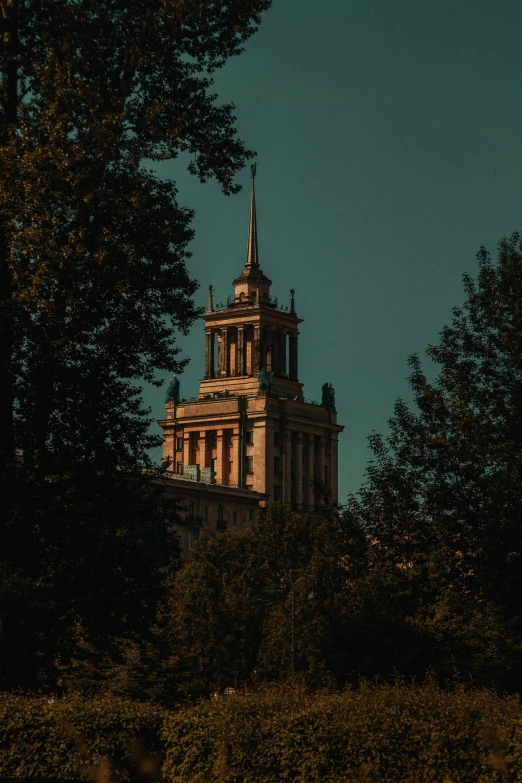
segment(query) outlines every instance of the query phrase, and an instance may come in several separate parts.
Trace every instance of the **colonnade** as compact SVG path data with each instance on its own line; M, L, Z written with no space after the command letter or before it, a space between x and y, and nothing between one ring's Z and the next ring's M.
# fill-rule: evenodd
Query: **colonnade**
M298 510L313 511L318 502L313 485L313 480L318 479L336 498L337 488L337 448L333 440L337 438L336 433L316 434L304 433L298 430L287 429L281 450L280 500L284 503L289 503ZM277 476L274 474L274 485L277 485Z
M206 350L205 379L236 376L255 375L264 367L279 377L287 377L291 380L298 381L298 330L287 330L247 324L206 330Z
M183 434L183 448L182 459L184 468L197 464L201 468L212 468L215 473L215 481L219 484L248 488L267 493L271 498L292 505L296 510L313 511L316 507L319 499L316 495L313 484L315 478L324 484L333 497L337 497L337 433L325 429L319 434L309 433L287 427L279 446L272 448L274 429L263 426L254 427L254 445L246 448L240 434L240 427L236 424L230 427L218 427L214 429L186 430ZM253 474L246 474L246 453L253 457ZM178 453L177 461L182 456Z
M240 480L240 438L239 427L234 427L199 430L186 430L183 434L183 464L184 468L190 465L198 465L200 469L211 468L215 471L215 482L230 486L239 486Z

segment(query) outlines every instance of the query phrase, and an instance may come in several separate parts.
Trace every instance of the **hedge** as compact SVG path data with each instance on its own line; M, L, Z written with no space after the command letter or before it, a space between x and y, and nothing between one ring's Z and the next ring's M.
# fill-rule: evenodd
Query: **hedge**
M368 685L338 694L307 692L298 688L277 687L220 696L170 713L157 706L110 698L56 700L0 694L0 773L1 777L134 781L161 778L167 783L347 783L484 783L522 781L522 708L517 697L502 697L488 690L455 689L443 692L431 681L421 685Z
M211 702L168 715L164 730L166 756L163 771L165 780L171 783L233 783L355 783L360 780L375 783L485 783L496 781L522 781L522 710L517 697L501 697L490 691L458 688L448 693L429 682L421 686L394 685L367 686L340 694L317 694L313 697L291 689L278 689L220 697Z
M132 701L107 697L90 699L79 698L55 699L47 697L30 697L0 693L0 776L7 778L32 778L65 779L136 781L160 777L162 758L161 729L164 719L164 711L159 707Z

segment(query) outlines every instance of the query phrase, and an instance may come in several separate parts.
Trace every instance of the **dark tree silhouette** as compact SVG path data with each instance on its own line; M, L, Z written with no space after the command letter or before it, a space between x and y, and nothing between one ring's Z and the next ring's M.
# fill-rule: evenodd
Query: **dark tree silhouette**
M215 176L226 194L235 192L234 176L251 154L236 137L232 105L219 106L212 92L212 72L240 50L259 22L270 0L215 2L166 0L37 1L0 0L1 115L0 120L0 486L2 566L16 595L29 595L26 612L43 619L37 624L7 608L1 625L13 653L3 681L16 684L16 652L22 643L28 660L22 684L53 681L55 662L73 654L63 639L81 638L83 646L97 647L112 625L114 633L138 632L155 611L154 597L177 556L177 544L164 523L165 510L145 478L146 449L158 441L148 435L149 413L141 406L140 380L155 382L157 370L181 371L176 332L186 332L198 314L192 299L196 286L186 269L192 212L178 204L175 182L159 178L149 164L187 155L189 170L203 180ZM131 602L132 591L145 591Z
M394 617L413 651L412 632L420 646L416 666L435 665L445 676L455 671L518 688L520 665L522 577L522 269L520 236L515 234L499 243L498 264L494 265L484 248L478 254L479 272L477 281L463 277L467 298L463 308L455 308L452 326L443 328L439 345L429 347L426 354L441 369L435 381L429 381L416 355L410 359L414 408L399 399L387 438L374 434L370 440L374 457L368 468L366 485L349 502L346 520L364 530L368 536L366 585L368 604L364 607L360 593L361 616L367 625L372 611L389 622ZM385 633L374 650L377 669L388 656L388 663L407 668L413 663L405 645L386 648Z

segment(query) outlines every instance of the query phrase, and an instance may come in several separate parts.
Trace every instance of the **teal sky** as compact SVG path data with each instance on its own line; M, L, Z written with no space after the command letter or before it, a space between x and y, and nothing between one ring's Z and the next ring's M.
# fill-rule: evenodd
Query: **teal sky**
M442 327L451 320L451 308L463 301L461 273L476 271L475 253L483 243L495 254L498 239L522 227L522 45L522 5L516 0L420 0L275 0L256 35L247 44L245 52L217 74L216 87L221 102L235 102L239 135L258 155L257 197L260 264L273 283L272 293L286 303L290 287L296 288L296 309L303 321L300 340L300 376L307 398L318 399L325 380L335 386L339 423L346 425L339 446L339 499L358 489L370 454L366 438L373 429L385 433L397 396L409 398L407 356L437 341ZM215 182L203 185L186 173L181 162L163 166L163 173L177 179L181 203L196 210L190 270L201 285L195 300L205 305L208 285L213 283L218 301L224 301L244 263L247 235L249 174L245 170L239 179L246 187L237 196L224 197ZM180 380L183 397L196 395L204 367L204 335L201 321L179 342L191 362ZM145 399L156 419L163 417L164 388L146 388Z

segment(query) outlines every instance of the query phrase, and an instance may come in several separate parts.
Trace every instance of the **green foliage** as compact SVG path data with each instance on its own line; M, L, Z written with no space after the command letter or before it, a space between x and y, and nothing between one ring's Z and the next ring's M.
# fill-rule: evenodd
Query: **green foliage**
M439 345L428 347L427 354L440 372L434 381L429 380L416 356L410 358L413 408L398 400L387 438L374 434L369 438L373 453L365 484L357 496L350 497L343 524L365 535L368 541L359 554L360 579L353 587L352 605L359 605L354 629L359 649L358 670L367 674L390 672L395 666L404 672L421 673L430 663L443 678L457 674L519 690L522 641L520 602L522 591L522 528L519 523L522 510L522 313L519 307L522 293L522 257L518 233L500 242L498 264L494 266L485 250L480 250L478 282L464 277L467 299L463 308L455 308L452 326L443 329Z
M141 781L158 779L162 761L163 750L160 734L164 716L161 708L141 703L111 698L85 700L80 698L57 699L0 694L0 773L3 777L100 780Z
M522 762L521 708L518 699L501 697L484 690L442 692L433 682L420 686L369 686L339 694L320 693L312 696L301 690L280 688L227 696L169 715L165 729L166 751L164 775L171 783L225 781L247 783L278 780L335 783L366 781L373 783L417 783L421 781L454 781L469 783L517 780Z
M169 574L176 568L180 548L166 522L174 520L175 508L166 508L153 483L160 478L147 457L147 449L162 442L149 433L150 411L143 409L139 384L144 380L158 384L157 371L182 371L177 334L186 333L199 313L192 299L197 286L187 270L192 212L179 202L175 182L158 176L150 164L186 155L189 170L203 181L214 176L227 194L238 191L233 179L252 154L235 135L233 105L219 105L212 91L212 72L238 53L257 25L270 0L220 2L137 0L0 2L0 424L0 570L6 578L0 597L0 681L6 687L55 687L62 672L97 671L103 660L118 660L118 650L137 644L153 621Z
M310 682L323 682L328 679L339 617L338 597L345 570L339 560L339 528L334 518L321 521L293 513L287 506L273 504L244 532L229 531L208 539L200 538L192 559L175 579L170 600L170 616L167 630L173 663L171 676L178 684L180 694L208 696L215 691L260 679L286 679L290 676L291 622L290 602L292 584L298 579L302 579L296 589L297 668L300 677L305 673ZM320 605L312 609L306 599L313 587Z
M297 590L298 676L311 684L334 682L337 686L376 676L392 681L396 673L421 679L430 668L441 682L466 681L520 691L522 655L521 575L522 375L522 257L518 234L500 244L498 265L494 266L485 251L480 251L478 283L465 277L467 300L463 308L455 310L452 327L444 328L439 345L428 348L428 355L441 370L434 381L429 381L416 357L411 358L414 407L398 400L387 439L375 434L369 439L374 453L363 488L350 501L340 517L328 512L322 524L274 505L246 534L227 533L200 544L191 563L175 583L171 605L172 650L176 650L176 672L182 693L208 695L217 690L261 680L285 680L290 671L291 585L299 575L305 578ZM314 610L306 603L306 586L313 587L321 600Z
M503 697L484 689L457 688L443 691L430 679L422 685L368 685L341 693L311 692L299 687L272 686L217 697L171 713L156 706L108 697L97 699L28 697L0 694L0 775L4 777L103 780L138 781L160 779L176 783L271 783L276 780L315 783L397 783L439 782L490 783L519 780L522 763L522 709L517 697Z

